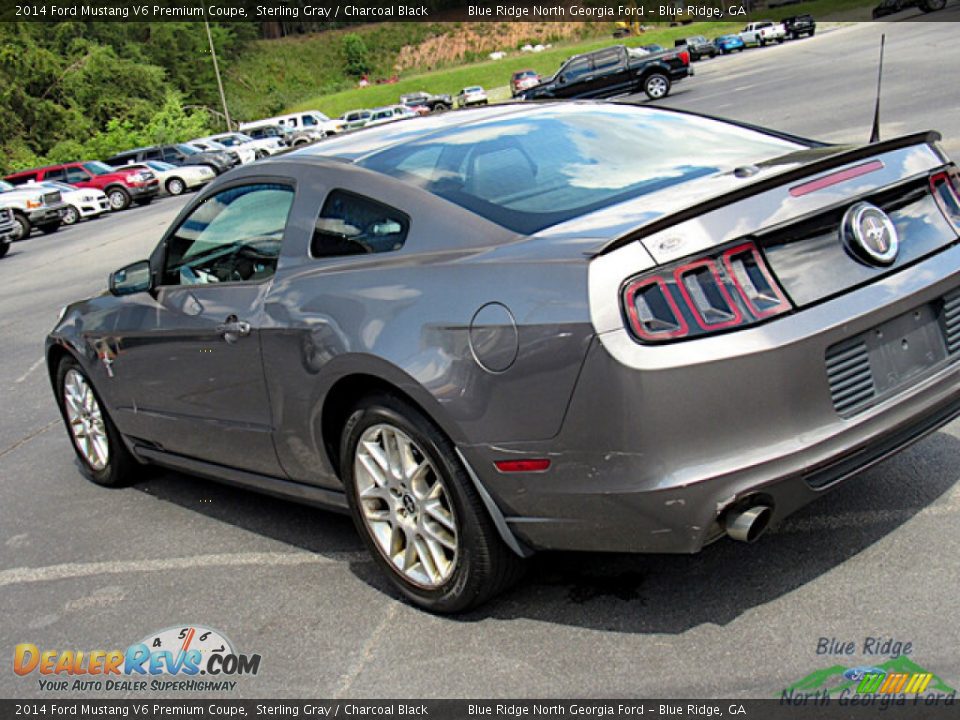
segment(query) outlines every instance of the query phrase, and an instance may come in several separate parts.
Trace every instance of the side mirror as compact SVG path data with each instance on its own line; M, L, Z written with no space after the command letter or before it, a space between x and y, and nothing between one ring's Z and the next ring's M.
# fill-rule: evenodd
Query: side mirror
M558 82L561 84L565 84L566 82L566 78L564 75L560 75L558 78Z
M149 261L143 260L131 264L112 273L109 278L109 291L116 296L122 296L147 291L152 287L152 275Z

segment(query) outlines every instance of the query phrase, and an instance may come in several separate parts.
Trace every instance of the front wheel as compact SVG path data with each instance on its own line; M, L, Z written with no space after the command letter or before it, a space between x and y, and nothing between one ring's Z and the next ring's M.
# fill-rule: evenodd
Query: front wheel
M61 220L64 225L75 225L80 219L80 215L78 209L73 206L68 206L62 215Z
M23 240L29 237L32 227L29 220L24 216L16 212L14 215L15 230L13 238L16 241Z
M659 73L653 73L646 78L643 83L643 89L648 98L652 100L660 99L667 96L670 90L670 80L666 75Z
M177 196L182 194L185 190L186 186L183 180L174 176L168 180L166 184L166 191L172 196Z
M131 203L131 198L128 192L122 188L117 187L115 188L111 188L107 193L108 202L113 211L121 211L127 209Z
M925 13L928 13L941 10L946 6L946 0L925 0L919 4L919 8Z
M57 221L37 226L43 234L52 234L56 232L60 229L61 224L61 220L58 219Z
M363 399L347 420L340 443L341 472L353 520L374 560L394 585L409 601L431 612L457 613L481 604L520 577L523 561L507 548L497 532L477 492L446 436L418 410L392 394Z
M109 487L119 487L130 482L136 462L130 454L103 406L88 377L77 362L70 358L62 361L58 367L56 389L61 412L84 475L97 484Z
M5 241L0 243L0 258L4 257L10 249L10 242Z

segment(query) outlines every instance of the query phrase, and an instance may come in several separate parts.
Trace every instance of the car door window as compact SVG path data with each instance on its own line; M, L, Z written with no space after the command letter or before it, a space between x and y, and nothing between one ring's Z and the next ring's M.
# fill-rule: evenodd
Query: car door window
M616 50L610 50L599 53L594 56L594 67L597 72L605 72L617 66L620 61L620 53Z
M84 169L77 167L66 168L66 177L65 182L72 184L87 181L91 178L89 175Z
M163 285L190 285L226 282L257 282L270 277L275 271L283 236L294 195L292 187L283 184L261 183L227 189L207 199L194 209L169 240L164 264Z
M165 148L161 151L157 150L148 151L144 153L144 159L154 160L158 160L162 159L168 162L178 162L181 158L181 154L176 149L171 147L172 148Z
M65 181L66 176L66 172L64 168L59 168L46 171L44 175L44 181Z
M326 200L317 220L311 245L311 255L316 258L395 251L403 247L409 228L409 218L405 213L376 201L343 190L335 190L330 193Z
M565 68L562 75L566 82L571 82L587 74L591 69L591 64L589 58L580 58L570 62Z

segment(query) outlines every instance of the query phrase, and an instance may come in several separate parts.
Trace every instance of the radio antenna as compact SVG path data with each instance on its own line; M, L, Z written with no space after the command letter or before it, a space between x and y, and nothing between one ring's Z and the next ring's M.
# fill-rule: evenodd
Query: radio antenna
M879 142L880 138L880 113L881 89L883 66L883 60L885 41L885 32L881 37L878 77L877 78L877 90L875 107L875 111L870 139L870 144Z

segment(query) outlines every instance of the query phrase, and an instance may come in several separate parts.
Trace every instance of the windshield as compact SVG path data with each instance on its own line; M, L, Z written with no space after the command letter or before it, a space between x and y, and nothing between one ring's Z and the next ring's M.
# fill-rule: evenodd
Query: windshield
M706 176L727 172L744 163L756 163L802 149L803 145L756 131L698 116L627 106L586 107L578 105L558 105L536 111L451 127L414 141L380 150L357 161L359 165L412 183L516 232L530 233L600 208Z
M186 144L177 144L176 148L186 155L192 155L199 154L199 151L197 149Z
M163 171L170 170L176 167L172 164L166 162L160 161L149 161L145 164L154 170Z
M90 162L83 163L83 167L95 175L102 175L112 173L117 169L98 161Z
M0 180L0 192L4 192L8 191L13 190L15 186L14 186L9 183L5 181Z

